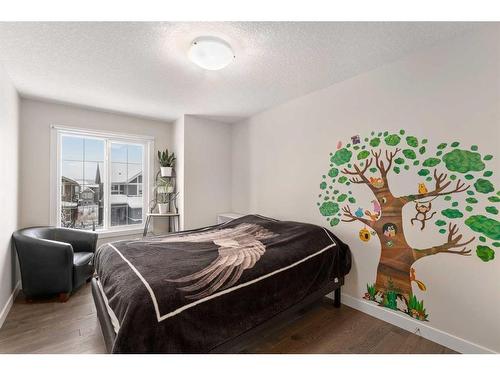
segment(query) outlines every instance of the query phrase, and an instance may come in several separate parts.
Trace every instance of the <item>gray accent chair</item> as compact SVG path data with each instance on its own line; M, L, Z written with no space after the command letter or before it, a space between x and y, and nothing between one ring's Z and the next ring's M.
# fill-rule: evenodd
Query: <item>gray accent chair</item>
M94 271L93 259L98 237L97 233L66 228L46 227L31 227L29 228L21 229L13 233L14 244L18 255L21 271L22 286L23 292L28 300L35 298L58 295L61 302L67 301L71 292L90 280Z

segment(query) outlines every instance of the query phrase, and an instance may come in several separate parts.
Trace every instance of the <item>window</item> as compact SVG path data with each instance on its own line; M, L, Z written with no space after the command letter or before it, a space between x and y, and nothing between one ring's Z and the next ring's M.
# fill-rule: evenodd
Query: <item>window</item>
M56 144L57 151L53 157L52 182L53 190L51 202L51 217L54 225L78 229L106 231L129 229L141 226L148 206L149 178L149 167L151 159L152 139L133 136L124 136L54 127L53 140Z

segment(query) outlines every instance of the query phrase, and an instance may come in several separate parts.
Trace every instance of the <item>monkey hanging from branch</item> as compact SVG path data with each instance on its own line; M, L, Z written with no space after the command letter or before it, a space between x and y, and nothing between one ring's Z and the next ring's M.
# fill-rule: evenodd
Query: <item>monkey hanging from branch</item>
M415 217L411 219L411 223L413 226L414 222L414 221L418 221L422 224L420 230L423 230L425 227L425 223L426 221L431 219L436 213L436 211L432 212L429 216L427 216L431 210L432 209L432 205L431 201L425 202L420 202L416 201L415 208L417 212L416 213Z

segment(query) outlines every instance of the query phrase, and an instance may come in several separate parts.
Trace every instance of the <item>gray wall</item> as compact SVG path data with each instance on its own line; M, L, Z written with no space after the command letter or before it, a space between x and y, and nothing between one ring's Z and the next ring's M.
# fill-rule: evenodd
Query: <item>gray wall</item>
M4 306L8 303L10 297L19 278L16 270L14 250L11 245L11 233L18 228L19 218L18 180L19 176L19 146L18 142L19 128L19 100L18 95L2 67L0 66L0 174L1 178L0 185L0 205L1 209L0 224L0 327L3 319Z
M329 155L336 150L337 141L348 143L353 135L367 136L372 131L404 129L422 138L428 138L431 146L458 139L463 147L478 145L483 155L491 153L495 157L488 166L494 171L491 181L497 188L500 184L499 174L500 110L500 26L492 24L479 31L466 34L392 63L270 109L233 126L233 141L232 208L237 212L256 212L276 218L309 222L328 227L351 246L354 259L353 268L348 276L344 292L361 303L367 285L374 282L381 250L378 239L363 244L359 239L360 223L345 223L332 228L318 210L320 182L330 167ZM428 286L425 293L414 287L414 292L419 299L423 299L431 320L425 325L500 353L500 300L498 296L500 265L498 259L485 263L476 256L465 257L441 254L417 261L415 271ZM421 249L441 243L447 238L428 226L423 234L407 221L405 232L410 244ZM412 193L422 179L415 173L389 176L391 187L397 196ZM356 207L370 208L373 195L359 184L352 188L357 200ZM477 235L462 225L460 229L466 239ZM436 199L432 207L438 211L440 201ZM408 206L407 215L413 214L413 207ZM385 308L380 314L391 315ZM454 199L464 201L464 195Z
M184 153L183 157L184 171L183 177L184 189L184 203L183 208L185 229L190 229L216 224L216 214L231 211L231 178L232 174L231 147L232 125L226 124L196 116L186 115L184 119Z

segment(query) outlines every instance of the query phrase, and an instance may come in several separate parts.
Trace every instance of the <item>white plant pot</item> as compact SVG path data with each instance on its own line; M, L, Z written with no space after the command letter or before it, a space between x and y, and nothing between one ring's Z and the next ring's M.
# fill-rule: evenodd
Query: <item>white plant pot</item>
M164 177L171 177L172 175L172 167L161 167L161 176Z
M159 214L166 214L168 211L168 204L162 204L160 203L158 204Z

